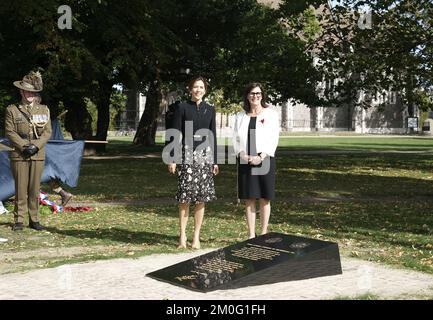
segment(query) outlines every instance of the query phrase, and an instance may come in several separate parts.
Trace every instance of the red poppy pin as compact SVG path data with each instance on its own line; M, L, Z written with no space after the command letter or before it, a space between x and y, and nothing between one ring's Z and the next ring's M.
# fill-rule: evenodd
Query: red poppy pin
M265 119L261 119L260 121L263 125L265 120Z

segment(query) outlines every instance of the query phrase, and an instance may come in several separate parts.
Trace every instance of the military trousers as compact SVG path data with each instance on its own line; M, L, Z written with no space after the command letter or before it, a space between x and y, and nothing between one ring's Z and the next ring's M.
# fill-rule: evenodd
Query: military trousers
M24 217L28 212L31 222L39 222L39 199L41 179L44 167L44 160L20 160L16 161L14 159L11 163L11 168L15 183L15 204L14 217L15 223L24 223Z

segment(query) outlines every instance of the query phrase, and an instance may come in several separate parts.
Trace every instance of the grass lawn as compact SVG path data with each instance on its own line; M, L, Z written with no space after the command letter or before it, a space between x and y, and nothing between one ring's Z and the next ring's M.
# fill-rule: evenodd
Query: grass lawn
M272 203L270 231L282 232L338 242L342 255L433 273L433 152L433 140L409 137L387 138L370 137L281 137L277 162L277 200ZM161 145L146 149L128 144L131 137L117 137L111 140L104 158L86 158L82 163L79 185L74 191L76 201L94 203L92 212L52 214L48 208L41 208L42 221L49 229L45 232L37 232L26 228L23 232L15 233L10 230L12 214L0 216L0 235L9 238L9 242L0 246L0 273L50 266L71 262L119 257L135 257L153 253L176 252L178 226L176 205L172 199L177 187L175 176L170 176L158 155L162 149ZM207 205L202 235L202 247L221 247L246 239L247 234L243 214L243 206L236 203L236 169L234 165L222 164L220 175L215 179L218 201ZM358 150L366 153L342 154L289 154L293 150L320 150ZM413 154L370 153L377 151L395 150L400 151L420 150L427 153ZM146 153L149 157L109 158L118 155L142 155ZM109 205L110 201L122 202L117 205ZM191 237L192 216L188 228Z
M308 137L286 136L280 138L279 147L287 147L293 150L337 150L378 151L388 151L392 150L403 151L429 151L433 152L433 138L429 137L404 136L398 137L376 136L355 136L351 137L337 136Z

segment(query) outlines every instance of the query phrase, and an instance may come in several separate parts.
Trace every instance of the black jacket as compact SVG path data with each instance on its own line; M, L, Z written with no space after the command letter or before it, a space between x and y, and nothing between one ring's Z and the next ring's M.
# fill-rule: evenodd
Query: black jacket
M188 143L188 139L185 139L186 136L185 131L185 121L192 121L193 133L193 149L195 150L202 142L206 141L211 142L209 134L213 134L213 143L210 144L214 155L214 163L217 163L217 147L216 124L216 115L214 107L202 101L198 107L194 101L187 101L179 104L175 110L173 122L173 127L182 133L182 147L185 147L186 143ZM208 135L202 135L198 136L198 129L209 129Z

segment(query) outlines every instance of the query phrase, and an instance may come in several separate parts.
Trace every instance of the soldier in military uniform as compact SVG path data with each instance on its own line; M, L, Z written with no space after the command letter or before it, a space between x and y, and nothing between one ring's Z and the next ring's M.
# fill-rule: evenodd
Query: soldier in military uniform
M14 220L13 231L23 230L24 217L29 212L29 227L39 231L44 229L39 220L39 197L41 177L44 169L45 153L45 146L51 135L50 113L49 108L45 105L40 104L41 100L38 92L42 91L43 85L42 78L39 72L31 72L22 79L22 81L15 81L14 84L20 91L22 99L20 103L8 106L5 115L5 133L14 148L10 153L11 167L12 173L15 180L15 201Z

